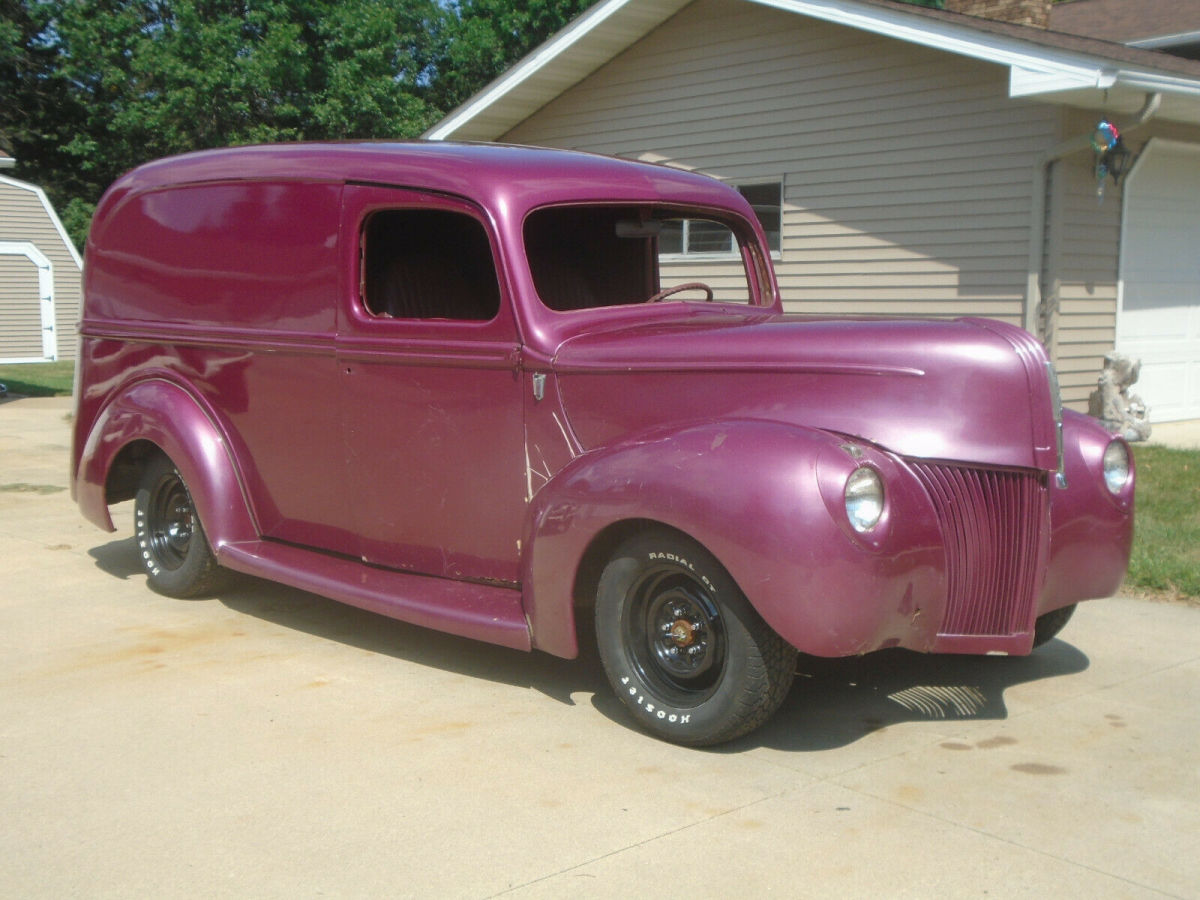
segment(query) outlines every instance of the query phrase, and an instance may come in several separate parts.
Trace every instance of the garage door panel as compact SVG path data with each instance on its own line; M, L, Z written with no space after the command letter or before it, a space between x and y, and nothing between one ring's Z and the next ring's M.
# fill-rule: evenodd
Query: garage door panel
M1200 304L1200 299L1195 294L1195 287L1183 281L1160 281L1148 280L1144 282L1126 286L1124 297L1124 312L1146 311L1151 317L1160 311L1165 313L1174 320L1175 330L1186 323L1180 321L1181 315L1185 320L1191 318L1191 310Z
M1125 210L1121 267L1121 287L1116 346L1119 351L1142 361L1141 376L1135 389L1151 409L1152 423L1200 417L1200 252L1200 146L1166 142L1157 139L1151 142L1126 182L1124 196Z

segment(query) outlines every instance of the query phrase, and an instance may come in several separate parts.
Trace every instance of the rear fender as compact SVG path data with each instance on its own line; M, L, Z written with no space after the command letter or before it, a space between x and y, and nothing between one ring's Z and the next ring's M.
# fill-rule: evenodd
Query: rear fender
M900 461L866 444L853 444L828 432L757 420L733 420L656 433L580 456L567 465L533 497L525 526L522 581L534 646L564 657L578 654L574 601L582 562L614 526L658 523L677 529L701 544L720 561L761 615L783 638L804 652L834 657L896 644L923 646L932 643L945 601L944 555L929 498ZM863 463L877 469L888 497L884 519L869 537L856 534L845 517L843 491L847 475Z
M161 379L142 380L120 392L100 413L87 436L76 473L75 496L86 519L106 530L115 531L108 508L107 481L119 453L134 442L147 441L161 449L175 464L188 487L211 546L216 552L225 543L255 539L259 533L225 437L211 415L191 393L177 384Z

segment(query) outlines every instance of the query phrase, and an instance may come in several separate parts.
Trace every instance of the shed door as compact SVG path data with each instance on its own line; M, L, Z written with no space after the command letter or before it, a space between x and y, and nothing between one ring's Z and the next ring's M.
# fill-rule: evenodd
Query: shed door
M1122 353L1142 360L1141 377L1133 392L1139 394L1150 408L1151 423L1200 418L1200 146L1156 140L1151 142L1130 174L1125 189L1124 236L1121 265L1121 288L1116 347Z
M32 243L0 241L0 362L39 362L56 359L56 343L52 263Z

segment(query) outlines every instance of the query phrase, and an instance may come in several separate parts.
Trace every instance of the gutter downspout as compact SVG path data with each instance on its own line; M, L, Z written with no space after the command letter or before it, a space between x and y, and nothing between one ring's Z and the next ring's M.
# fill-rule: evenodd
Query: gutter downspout
M1023 318L1024 328L1040 339L1044 339L1038 328L1038 313L1043 299L1041 289L1041 272L1044 260L1046 205L1046 191L1051 167L1059 160L1074 153L1091 148L1091 135L1070 138L1040 155L1033 166L1031 207L1030 238L1027 272L1027 282ZM1161 102L1162 93L1147 94L1144 105L1131 123L1122 127L1121 132L1123 136L1144 125L1157 111Z

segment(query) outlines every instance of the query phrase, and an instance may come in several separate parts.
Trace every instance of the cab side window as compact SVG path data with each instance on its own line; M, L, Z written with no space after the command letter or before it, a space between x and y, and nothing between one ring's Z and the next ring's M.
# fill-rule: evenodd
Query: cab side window
M488 321L499 313L500 301L498 281L487 233L479 221L462 213L442 210L404 209L375 212L366 221L362 237L362 297L365 310L378 317Z

